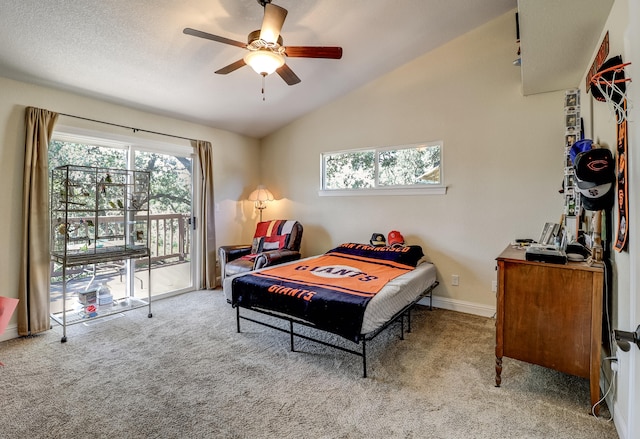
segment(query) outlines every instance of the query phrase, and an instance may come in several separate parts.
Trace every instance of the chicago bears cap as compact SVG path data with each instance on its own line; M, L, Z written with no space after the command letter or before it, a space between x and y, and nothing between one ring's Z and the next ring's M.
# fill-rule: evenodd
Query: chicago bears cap
M576 155L574 164L575 172L575 176L580 180L584 182L589 182L599 184L610 183L615 181L615 165L611 151L606 148L594 148Z
M386 245L386 241L384 235L380 233L373 233L370 240L370 244L374 246L384 246Z

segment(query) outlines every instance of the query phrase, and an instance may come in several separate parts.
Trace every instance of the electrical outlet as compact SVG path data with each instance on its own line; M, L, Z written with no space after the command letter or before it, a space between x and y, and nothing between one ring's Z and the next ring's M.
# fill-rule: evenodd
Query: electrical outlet
M453 286L458 286L459 284L459 275L452 275L452 279L451 281Z
M491 291L493 292L497 292L497 281L493 280L495 281L492 281L491 287Z

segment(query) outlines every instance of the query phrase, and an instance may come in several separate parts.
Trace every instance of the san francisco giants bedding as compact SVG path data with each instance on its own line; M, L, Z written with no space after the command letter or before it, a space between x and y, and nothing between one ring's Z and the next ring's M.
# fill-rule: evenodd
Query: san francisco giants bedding
M228 300L234 307L267 310L306 322L317 328L331 332L356 342L385 325L402 310L413 303L436 282L436 270L432 263L419 262L424 255L420 246L392 247L376 247L363 244L345 243L321 255L226 279L224 285L224 291Z

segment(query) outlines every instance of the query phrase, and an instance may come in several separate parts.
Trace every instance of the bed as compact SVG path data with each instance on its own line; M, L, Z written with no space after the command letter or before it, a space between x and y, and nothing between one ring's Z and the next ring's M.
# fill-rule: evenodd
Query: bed
M248 320L289 334L291 351L295 351L294 338L298 337L338 349L362 357L363 377L367 376L366 344L394 322L399 322L401 328L400 339L404 338L406 318L407 332L411 331L411 310L422 298L428 298L431 309L433 289L438 285L435 266L423 260L423 252L421 246L389 247L375 247L367 244L345 243L323 254L225 279L223 287L227 300L236 310L237 332L240 332L240 320ZM294 324L306 326L335 334L361 346L360 351L296 332ZM241 309L248 309L263 315L279 318L290 323L286 329L241 313Z

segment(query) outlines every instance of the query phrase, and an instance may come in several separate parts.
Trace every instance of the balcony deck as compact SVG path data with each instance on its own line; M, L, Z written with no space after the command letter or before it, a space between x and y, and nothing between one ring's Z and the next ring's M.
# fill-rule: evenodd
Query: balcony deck
M114 266L112 270L103 267L94 277L88 276L68 280L67 287L67 311L78 307L77 292L96 288L101 284L107 285L111 291L112 296L116 299L126 297L125 275L121 275L119 266ZM151 294L152 298L175 291L184 290L192 286L191 271L191 265L189 261L170 264L152 264L151 275ZM135 273L135 292L133 297L146 300L149 293L148 271L146 268ZM60 281L51 284L50 290L51 308L51 314L62 312L62 285Z
M151 253L151 297L187 289L192 285L190 256L190 239L189 216L184 214L150 214L149 245ZM113 261L94 265L81 265L67 269L67 310L78 307L77 292L95 289L102 284L107 284L114 299L127 296L126 290L125 261ZM145 264L148 259L144 258L136 261L137 268L135 274L134 293L129 296L147 301L149 291L148 269ZM51 314L62 312L62 290L60 265L51 262L51 276L52 280L50 290ZM81 218L68 218L69 223L77 226L81 222Z

